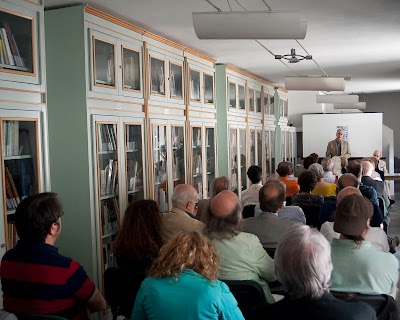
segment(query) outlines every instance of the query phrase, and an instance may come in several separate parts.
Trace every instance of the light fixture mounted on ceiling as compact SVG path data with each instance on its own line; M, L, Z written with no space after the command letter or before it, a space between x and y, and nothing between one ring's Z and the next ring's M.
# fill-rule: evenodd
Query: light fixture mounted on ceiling
M275 55L275 59L285 59L289 61L289 63L297 63L301 61L302 60L312 60L312 56L311 55L307 55L305 56L296 54L296 52L294 48L292 48L290 54L282 55Z
M307 22L302 20L299 14L294 12L278 11L244 11L234 12L192 12L193 26L196 34L199 39L287 39L305 39L307 28Z

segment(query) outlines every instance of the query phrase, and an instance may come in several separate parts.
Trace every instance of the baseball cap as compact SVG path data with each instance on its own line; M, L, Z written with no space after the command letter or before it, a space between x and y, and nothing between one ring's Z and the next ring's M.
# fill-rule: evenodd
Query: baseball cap
M366 228L368 219L372 218L373 210L373 206L370 200L360 195L353 194L345 197L341 201L338 205L334 221L334 231L346 235L357 236L361 235Z

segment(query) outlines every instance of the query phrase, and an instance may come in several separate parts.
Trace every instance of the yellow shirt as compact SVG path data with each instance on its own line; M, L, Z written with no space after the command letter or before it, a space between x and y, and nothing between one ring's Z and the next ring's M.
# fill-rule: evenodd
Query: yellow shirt
M311 193L314 194L320 194L324 197L335 197L336 195L336 184L332 183L331 183L324 187L314 188Z

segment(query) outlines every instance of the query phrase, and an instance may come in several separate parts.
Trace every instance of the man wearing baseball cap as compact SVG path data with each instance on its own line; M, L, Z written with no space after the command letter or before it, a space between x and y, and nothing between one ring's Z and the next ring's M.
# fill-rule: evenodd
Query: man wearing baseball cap
M385 252L379 251L372 247L370 242L364 240L373 211L373 207L370 201L366 198L360 195L353 194L345 197L338 205L334 222L334 231L341 234L339 239L333 239L331 244L332 248L331 252L333 267L330 290L341 292L353 292L372 295L379 294L388 294L395 297L398 278L398 260L391 254Z

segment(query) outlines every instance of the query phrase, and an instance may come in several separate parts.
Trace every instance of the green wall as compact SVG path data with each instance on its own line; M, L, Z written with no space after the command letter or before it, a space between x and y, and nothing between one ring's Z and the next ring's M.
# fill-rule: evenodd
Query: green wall
M216 89L216 100L217 122L217 131L218 137L217 142L218 172L218 176L225 176L229 177L228 166L228 160L229 136L227 120L227 83L226 66L216 64L216 79L215 83Z

